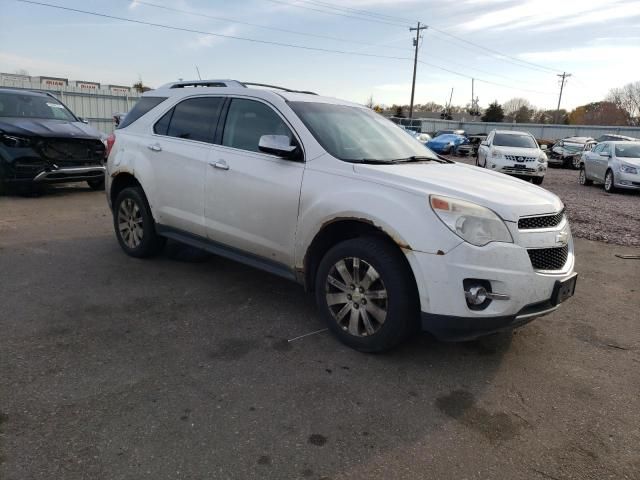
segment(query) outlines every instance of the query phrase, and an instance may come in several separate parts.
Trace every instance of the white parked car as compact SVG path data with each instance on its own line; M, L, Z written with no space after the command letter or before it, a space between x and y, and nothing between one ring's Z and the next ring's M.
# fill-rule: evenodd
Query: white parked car
M622 141L606 141L595 146L594 150L583 153L579 179L581 185L591 185L594 181L603 184L605 191L612 193L618 189L629 189L640 190L640 142Z
M542 184L548 165L548 160L543 148L539 146L535 138L527 132L504 130L492 130L486 140L480 144L476 160L476 165L498 172L509 174L525 180L530 180L537 185Z
M574 244L561 200L554 194L503 175L440 159L383 117L360 105L303 92L249 88L249 84L233 81L176 82L146 93L127 117L127 124L110 137L107 167L107 197L113 212L115 234L123 250L133 257L147 257L159 252L168 237L296 281L314 294L330 330L345 343L361 351L380 351L395 346L420 327L443 339L463 340L515 327L553 311L575 291Z

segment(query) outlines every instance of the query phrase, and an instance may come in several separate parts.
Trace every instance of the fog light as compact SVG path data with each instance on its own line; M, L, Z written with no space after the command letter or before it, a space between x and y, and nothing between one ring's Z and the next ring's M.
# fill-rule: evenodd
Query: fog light
M469 304L475 306L480 305L486 301L488 297L486 289L482 286L474 286L465 291L465 296Z

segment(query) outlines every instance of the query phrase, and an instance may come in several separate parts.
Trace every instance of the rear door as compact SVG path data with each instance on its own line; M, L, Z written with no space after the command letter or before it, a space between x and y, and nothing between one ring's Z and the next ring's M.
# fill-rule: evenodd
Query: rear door
M285 119L272 105L257 99L233 98L230 102L224 123L219 130L217 144L213 148L206 176L206 199L205 212L208 236L213 241L257 256L282 266L292 267L294 263L294 243L297 224L300 193L304 169L303 157L297 160L285 159L261 152L257 146L261 135L288 135L291 145L300 144L291 127Z
M585 165L585 171L589 179L596 180L601 180L598 176L598 166L597 161L599 157L599 152L603 149L603 144L599 144L594 147L591 151L585 152L583 156Z
M206 236L204 216L204 190L210 152L214 138L215 130L224 101L223 97L202 96L189 98L181 101L162 116L153 126L154 134L147 146L155 175L156 193L155 198L158 223L201 236Z
M608 167L609 162L611 154L611 144L607 143L604 143L601 150L599 150L599 154L595 157L597 178L602 181L604 181L605 174Z

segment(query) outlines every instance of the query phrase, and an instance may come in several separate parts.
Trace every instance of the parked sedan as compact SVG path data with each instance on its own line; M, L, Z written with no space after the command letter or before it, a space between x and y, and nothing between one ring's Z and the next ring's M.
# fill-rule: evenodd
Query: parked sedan
M617 189L631 189L640 190L640 142L621 141L617 142L608 141L599 144L591 151L583 154L579 178L580 185L590 185L594 182L603 183L605 191L612 193Z
M87 182L92 189L104 189L104 174L105 146L98 131L88 126L52 95L45 93L13 89L0 89L0 192L12 186L31 187L48 183Z
M434 152L444 154L453 154L459 146L468 142L467 138L461 135L453 134L444 134L436 137L427 142L426 146Z

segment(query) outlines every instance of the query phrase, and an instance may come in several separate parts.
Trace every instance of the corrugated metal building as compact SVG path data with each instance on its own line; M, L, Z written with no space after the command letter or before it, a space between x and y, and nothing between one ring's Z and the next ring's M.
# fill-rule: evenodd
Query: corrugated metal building
M0 87L46 91L51 93L70 108L76 115L85 119L95 128L105 133L110 133L114 130L113 114L128 112L138 100L140 95L136 90L130 87L118 85L106 85L91 81L72 80L57 77L33 76L5 73L0 73Z

